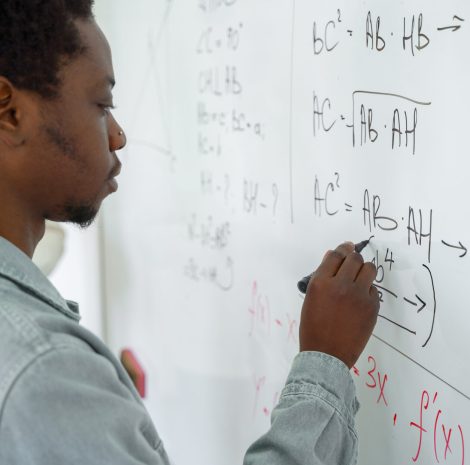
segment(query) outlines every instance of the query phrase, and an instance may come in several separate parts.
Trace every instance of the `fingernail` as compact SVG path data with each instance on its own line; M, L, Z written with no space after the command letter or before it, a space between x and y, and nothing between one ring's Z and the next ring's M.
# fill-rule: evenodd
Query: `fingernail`
M354 243L350 241L346 241L345 244L351 246L349 247L353 247L354 249L355 245Z

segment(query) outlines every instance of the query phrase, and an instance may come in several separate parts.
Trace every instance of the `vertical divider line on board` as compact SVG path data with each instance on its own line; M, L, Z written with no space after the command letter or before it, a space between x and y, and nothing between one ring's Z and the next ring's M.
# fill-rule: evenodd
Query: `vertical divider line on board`
M109 318L110 318L109 309L109 305L107 296L108 288L108 279L106 263L107 263L106 252L105 227L105 222L103 217L103 213L101 213L98 218L98 243L100 275L99 287L100 291L100 304L101 328L101 335L104 342L109 345L110 341Z
M295 10L296 0L293 0L292 3L291 43L290 64L290 93L289 130L289 172L290 180L289 178L290 188L290 206L291 224L295 223L294 222L293 181L293 153L292 149L293 143L293 82L294 60L294 48L295 26Z

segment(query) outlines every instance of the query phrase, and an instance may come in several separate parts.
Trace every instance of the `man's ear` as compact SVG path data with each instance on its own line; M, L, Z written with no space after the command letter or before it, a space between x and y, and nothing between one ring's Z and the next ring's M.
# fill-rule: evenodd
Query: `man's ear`
M6 79L0 76L0 142L10 147L15 147L24 144L24 139L19 126L17 102L15 100L15 94L17 91L11 83Z

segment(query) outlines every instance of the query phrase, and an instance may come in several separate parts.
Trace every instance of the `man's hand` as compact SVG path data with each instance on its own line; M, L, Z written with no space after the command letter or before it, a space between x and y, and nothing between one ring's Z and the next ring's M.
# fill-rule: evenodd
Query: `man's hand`
M371 335L377 319L380 303L377 289L372 285L377 273L376 267L370 262L364 263L362 256L354 251L354 243L343 243L333 251L328 251L319 267L311 277L302 309L300 329L300 351L319 351L333 356L341 360L350 368L354 365L362 352Z

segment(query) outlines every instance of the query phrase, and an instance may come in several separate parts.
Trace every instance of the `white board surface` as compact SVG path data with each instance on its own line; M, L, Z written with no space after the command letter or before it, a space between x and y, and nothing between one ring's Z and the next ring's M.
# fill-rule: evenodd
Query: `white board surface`
M469 184L470 5L462 0L438 1L197 0L149 1L101 0L102 22L113 49L118 85L116 91L117 115L129 135L119 192L106 204L104 219L108 340L114 350L131 347L148 372L147 405L175 465L241 465L246 447L269 427L269 419L298 346L298 324L302 298L295 286L298 279L313 270L326 250L345 240L359 241L374 235L373 244L363 254L379 266L378 282L384 299L375 333L353 373L362 407L357 418L360 440L359 464L464 464L470 455L465 447L470 438L470 325L468 291L470 279Z

